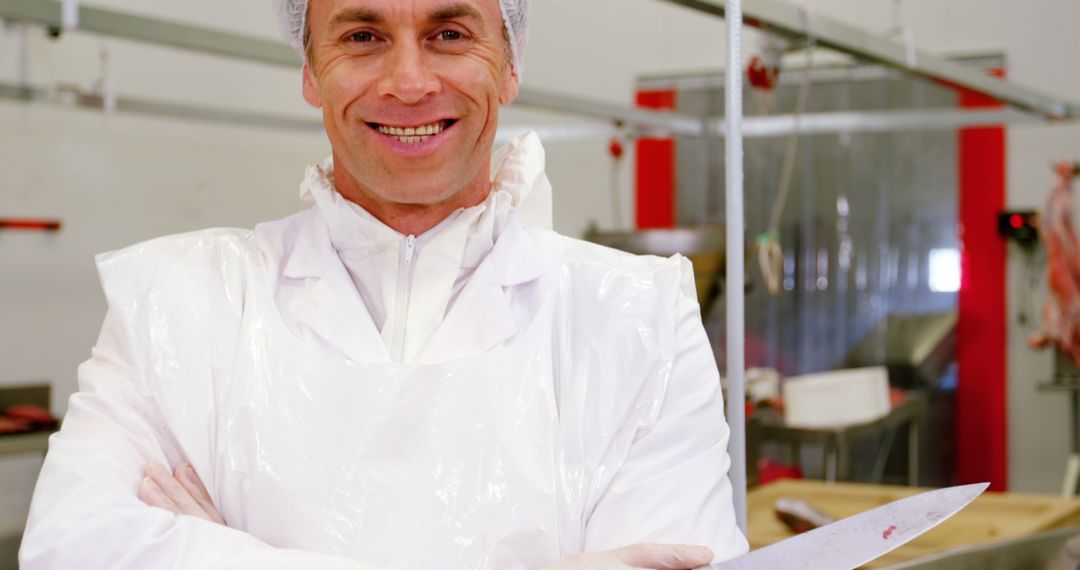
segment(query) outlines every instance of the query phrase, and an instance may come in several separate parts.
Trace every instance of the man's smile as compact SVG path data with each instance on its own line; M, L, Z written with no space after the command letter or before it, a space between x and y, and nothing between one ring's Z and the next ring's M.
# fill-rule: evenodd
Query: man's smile
M456 123L452 118L414 126L395 126L370 122L366 124L381 134L402 143L409 144L423 143L437 137Z

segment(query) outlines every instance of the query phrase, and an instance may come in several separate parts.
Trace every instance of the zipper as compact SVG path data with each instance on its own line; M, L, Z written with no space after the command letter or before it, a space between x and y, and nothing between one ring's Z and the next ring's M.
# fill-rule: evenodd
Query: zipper
M395 325L391 348L391 357L394 362L404 362L404 346L406 322L413 277L413 270L417 240L415 236L409 234L403 242L397 282L397 287L395 307L396 316L394 321Z
M390 355L393 362L404 363L404 347L411 292L413 286L414 270L418 248L424 243L440 232L442 228L456 219L464 209L460 209L418 237L414 235L405 236L400 249L394 313L394 318L395 327L391 334L390 345Z

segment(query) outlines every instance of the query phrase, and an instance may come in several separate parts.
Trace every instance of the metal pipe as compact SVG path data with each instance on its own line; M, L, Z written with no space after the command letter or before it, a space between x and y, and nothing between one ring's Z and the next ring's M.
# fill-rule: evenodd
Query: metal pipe
M296 131L308 133L321 133L324 125L317 117L307 118L202 106L191 106L161 101L120 96L113 99L112 110L120 113L214 124ZM110 107L106 96L98 92L86 92L73 87L46 88L37 86L0 82L0 100L12 100L17 102L91 111L108 111ZM619 132L615 127L604 123L567 123L563 124L500 124L496 134L496 142L501 144L530 131L535 132L546 142L592 141L606 141Z
M727 53L725 107L727 134L725 142L726 154L726 314L727 414L731 429L729 447L731 462L729 476L733 491L733 500L737 525L745 536L747 532L746 494L747 490L746 441L745 435L744 336L745 309L743 172L742 117L741 0L729 0L727 7Z
M1073 123L1063 122L1050 122L1040 115L1011 108L973 109L910 109L879 111L828 112L794 115L780 115L749 117L743 119L742 134L744 138L763 138L785 136L797 130L802 135L811 135L837 133L858 133L953 130L969 127L1033 124L1049 125L1060 124L1067 125ZM709 128L710 135L724 136L726 131L724 118L711 118Z
M815 16L813 33L818 45L853 55L865 60L877 62L911 73L981 93L1013 106L1039 113L1049 118L1060 119L1080 119L1080 103L1062 100L1037 90L988 75L921 50L910 51L904 44L863 30L835 19ZM744 12L748 22L782 33L805 39L810 33L798 7L782 0L744 0L740 5L740 15ZM704 13L722 17L732 8L730 0L666 0Z
M814 113L801 115L799 131L803 135L846 133L952 130L968 127L1009 125L1066 125L1071 123L1049 122L1039 115L1011 109L911 109L913 110ZM220 109L119 96L115 98L115 111L167 118L311 132L320 130L323 126L317 116L311 119L229 109ZM105 110L105 97L100 93L82 91L70 86L55 88L0 82L0 99L66 105L92 110ZM531 124L500 124L497 142L503 142L530 130L536 131L543 140L551 142L597 140L607 140L619 131L609 123L600 121L549 125ZM786 136L795 129L795 117L790 114L764 117L747 117L742 120L742 135L744 139ZM706 122L709 135L726 137L726 126L723 118L708 118ZM695 130L702 130L700 122Z
M668 111L656 111L629 107L532 88L522 88L514 104L538 108L597 119L613 120L633 129L640 131L642 135L663 137L676 135L698 137L705 135L705 126L699 118Z
M75 17L79 31L195 52L299 69L302 63L298 55L283 42L266 40L249 36L184 24L84 4L75 6L77 13ZM30 22L57 29L64 28L63 5L58 0L0 0L0 17L15 21Z
M119 113L241 126L303 131L317 134L323 130L322 122L317 118L292 117L236 110L194 106L128 97L115 97L112 107ZM55 88L51 89L28 85L16 85L0 82L0 99L8 99L21 102L48 104L64 108L95 110L103 111L109 109L108 100L100 93L82 91L73 87Z

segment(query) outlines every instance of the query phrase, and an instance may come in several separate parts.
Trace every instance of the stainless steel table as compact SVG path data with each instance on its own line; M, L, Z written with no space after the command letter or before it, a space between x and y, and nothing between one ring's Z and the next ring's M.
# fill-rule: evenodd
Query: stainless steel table
M771 418L762 414L755 414L750 423L751 438L756 452L762 443L772 441L790 444L793 461L801 466L800 453L802 444L817 444L822 446L825 459L827 481L850 480L852 446L858 441L871 437L881 438L870 482L880 483L884 473L885 465L898 431L904 426L908 426L908 485L915 486L919 483L920 435L925 406L921 399L909 397L906 401L894 407L886 416L870 422L830 428L804 428L785 425L781 418Z
M51 387L48 382L42 381L38 383L30 383L19 385L0 386L0 414L9 406L16 404L33 404L48 410L50 406ZM46 454L48 445L48 439L54 430L16 434L0 435L0 457L18 454ZM0 534L0 570L18 570L17 554L21 540L21 531L11 534ZM15 513L2 513L7 516Z

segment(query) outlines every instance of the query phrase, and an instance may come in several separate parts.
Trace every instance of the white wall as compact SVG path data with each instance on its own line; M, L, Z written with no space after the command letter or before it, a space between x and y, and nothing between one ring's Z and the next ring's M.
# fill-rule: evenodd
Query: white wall
M0 233L0 384L47 377L55 386L54 409L62 413L75 386L74 370L92 345L104 308L92 266L92 254L157 235L217 225L247 226L303 208L294 194L305 164L325 156L328 147L319 135L208 125L0 103L0 215L61 217L66 229L57 235ZM534 0L532 38L526 61L526 85L629 104L636 74L723 67L724 22L654 0ZM75 83L88 88L97 77L99 49L108 48L111 74L118 93L179 102L317 117L300 99L298 73L74 33L52 42L32 28L29 35L31 81L36 84ZM1080 4L1074 0L909 0L903 4L903 18L922 47L942 52L999 51L1007 55L1012 79L1080 101L1080 77L1073 58L1080 52ZM1033 383L1049 374L1049 356L1030 353L1022 344L1027 331L1013 326L1009 338L1011 476L1014 489L1052 491L1058 485L1066 444L1064 398L1034 393ZM574 236L591 221L611 227L607 141L549 144L550 175L556 188L556 228ZM1049 184L1048 161L1059 157L1080 157L1080 127L1014 127L1009 137L1009 205L1038 206ZM96 4L267 37L276 35L267 0L158 0L151 2L100 0ZM892 26L893 0L814 0L803 3L812 9L876 31ZM0 82L15 79L16 33L0 31ZM518 122L551 116L510 110L505 120ZM621 175L627 205L632 186L629 156ZM25 487L32 473L8 478Z

